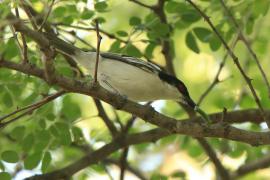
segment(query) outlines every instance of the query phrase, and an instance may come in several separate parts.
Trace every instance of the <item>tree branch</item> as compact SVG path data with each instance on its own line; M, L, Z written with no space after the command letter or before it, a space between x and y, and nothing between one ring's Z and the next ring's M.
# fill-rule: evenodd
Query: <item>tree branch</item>
M248 50L252 56L257 65L260 72L263 78L268 89L268 95L270 98L270 85L266 75L262 67L256 54L251 47L251 46L248 42L243 33L236 20L233 15L229 10L224 1L225 0L220 0L220 2L222 6L227 14L229 18L233 24L235 28L239 33L240 38L244 43Z
M67 24L61 22L59 23L53 23L51 24L57 27L58 26L63 26L72 28L77 29L79 29L87 31L93 31L96 29L91 27L86 27L73 25ZM128 41L122 39L116 36L115 35L108 32L104 30L100 29L100 32L112 39L118 40L119 41L123 43L128 43Z
M264 120L267 124L270 129L270 120L265 118L265 113L258 96L251 82L251 80L246 74L241 66L237 56L234 53L225 41L221 35L215 27L210 19L195 3L191 0L185 0L202 16L212 29L220 40L226 49L236 65L240 72L243 77L248 85L251 91L256 103L258 106L261 112L261 115Z
M143 3L137 0L128 0L143 7L148 8L146 9L151 9L151 11L154 7Z
M100 46L102 38L101 34L100 36L99 25L98 20L95 21L96 31L97 38L96 57L95 67L94 76L94 83L97 83L98 69L100 54Z
M38 30L39 31L41 31L44 26L46 23L50 14L52 9L55 2L55 0L52 0L51 5L50 3L49 9L45 17L45 18L41 24Z
M219 68L215 76L213 81L210 85L200 97L197 103L199 106L205 98L216 85L221 82L219 79L219 77L222 71L223 67L224 67L227 60L228 55L228 51L224 56L221 63L220 62ZM231 45L231 47L233 50L236 45L239 39L238 40L239 36L238 34L237 37L233 42Z
M141 170L134 168L136 167L131 166L128 164L127 163L126 169L132 173L140 179L142 180L146 180L146 176L145 178L142 172L139 171ZM90 146L86 145L81 145L75 144L73 143L72 145L85 153L88 154L93 152L93 150ZM105 164L105 165L109 164L113 164L119 167L120 169L121 167L121 165L118 160L116 160L112 158L107 158L101 161L101 162ZM7 138L9 138L8 136Z
M270 166L270 156L269 154L265 156L260 159L253 161L249 163L247 163L239 167L232 175L232 177L237 178L245 175L251 172L261 169L266 168Z
M110 119L107 115L100 101L99 100L94 98L94 101L100 117L102 118L105 124L109 130L112 136L112 137L116 137L116 136L118 133L117 129L113 123L112 123Z
M223 138L237 141L247 143L253 145L257 145L270 144L270 139L269 132L253 132L239 129L228 125L224 125L224 123L218 123L207 126L199 123L201 119L198 117L194 118L194 120L188 120L179 121L161 114L157 112L152 108L148 106L143 105L127 100L123 104L123 97L113 94L98 85L93 86L93 84L87 84L80 81L67 78L62 76L56 75L55 78L55 85L57 85L68 91L88 95L100 99L110 104L115 107L121 107L121 109L137 116L151 123L175 133L189 135L195 137L212 137ZM26 74L36 76L44 80L44 72L40 69L32 65L26 64L22 65L8 61L2 60L0 62L0 67L4 67L22 72ZM235 113L237 115L241 114L244 119L243 121L251 121L254 119L248 119L251 117L255 117L253 116L261 111L250 110L255 114L249 117L248 114L244 114L244 112L250 112L247 110L240 113L240 111ZM231 122L234 118L233 114L236 112L228 112L226 115L226 121ZM218 117L222 116L222 113L211 116L210 114L211 119L218 121ZM270 112L266 111L269 118ZM229 119L230 116L233 119Z
M58 75L55 75L55 79L54 84L59 86L66 90L79 93L88 95L102 100L112 105L137 116L149 122L158 126L169 130L176 133L189 135L197 137L221 137L233 140L241 141L247 143L254 145L267 144L270 142L270 138L266 132L251 132L243 130L229 126L225 126L221 123L214 124L208 127L192 121L176 121L175 119L167 117L155 111L150 107L145 105L141 105L134 102L128 100L124 100L121 96L114 95L100 86L96 85L83 83L77 80L72 79ZM23 72L23 73L36 76L44 80L45 76L42 70L32 65L26 64L19 64L9 61L3 60L0 62L0 66L19 71ZM17 21L18 25L16 25L21 32L29 36L39 44L46 47L49 43L47 39L41 34L28 28L21 23Z
M204 138L197 138L197 139L200 144L204 149L207 154L215 166L217 171L219 175L222 180L227 180L231 179L230 176L230 175L227 169L225 169L225 168L220 161L217 156L215 152L211 146L209 144Z
M114 152L122 148L126 147L130 145L143 143L146 142L153 142L161 138L169 135L170 133L168 131L160 129L153 129L155 130L146 131L146 132L129 135L128 136L124 138L120 136L111 142L112 143L107 144L101 148L85 156L73 163L62 169L54 171L50 173L39 175L33 176L29 178L26 179L31 180L32 180L39 179L37 180L58 179L63 179L67 178L71 176L77 172L99 161L103 160L108 156Z
M50 95L46 97L40 101L31 105L29 105L27 106L14 111L2 117L0 117L0 129L15 121L24 116L28 114L29 114L35 110L52 101L60 96L61 96L65 93L67 93L63 90L60 91L54 94ZM10 117L11 117L16 114L22 112L22 111L26 111L25 112L8 121L2 123L2 121Z

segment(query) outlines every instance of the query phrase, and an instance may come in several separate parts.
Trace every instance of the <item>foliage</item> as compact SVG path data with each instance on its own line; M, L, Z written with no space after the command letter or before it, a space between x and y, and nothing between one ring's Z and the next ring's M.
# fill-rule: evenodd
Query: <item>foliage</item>
M140 1L144 6L136 1L103 0L87 1L72 0L74 1L57 1L53 6L47 20L52 29L79 47L93 50L96 46L96 39L93 20L98 18L103 38L101 45L102 51L108 51L133 56L152 61L167 69L170 63L174 67L175 75L185 82L194 100L200 100L201 96L214 81L218 68L222 66L221 72L213 89L202 101L201 106L207 113L222 112L224 107L230 111L258 108L253 96L231 58L228 58L223 68L223 57L227 52L218 37L205 20L192 5L184 0L168 0L158 4L163 7L155 8L156 1ZM0 129L0 158L0 179L11 179L14 174L19 176L19 172L30 169L33 174L40 172L45 173L60 169L74 162L88 153L96 150L113 139L108 129L101 119L104 119L92 98L74 93L67 93L57 99L42 106ZM269 10L270 2L263 0L232 0L226 1L226 5L238 24L238 29L234 25L219 0L200 0L194 2L211 20L220 34L238 58L246 74L252 79L252 83L265 109L270 108L268 88L248 48L253 49L268 78L269 62L269 25L270 15ZM190 179L193 175L184 167L193 163L197 173L205 167L209 168L211 161L201 145L192 137L181 135L173 135L159 140L155 144L151 143L141 144L129 147L128 164L149 179ZM0 67L0 118L18 109L39 101L51 94L58 92L60 88L35 77L5 68ZM6 18L11 9L19 8L19 12L22 19L28 19L22 4L18 1L0 0L0 27L1 57L12 62L22 63L23 55L22 50L23 38L26 39L28 61L43 69L41 51L31 38L13 31L12 25L8 25ZM243 143L224 139L212 138L207 141L218 155L222 164L232 172L236 172L237 168L246 163L262 158L269 153L269 146L252 147ZM119 160L122 156L122 150L115 152L110 156L74 175L74 179L83 179L94 177L98 174L103 175L113 170L110 162ZM115 111L113 107L102 102L106 114L118 130L132 119L130 114L120 111ZM174 102L169 101L157 103L157 107L161 113L176 119L182 119L188 117L185 111ZM76 79L79 78L62 55L57 55L53 61L58 74ZM52 1L42 1L30 0L29 5L37 12L46 15ZM128 133L142 132L156 127L137 118ZM253 131L264 131L265 123L259 124L248 122L238 126L242 129ZM235 48L231 45L238 37L239 29L241 29L245 38L249 40L247 47L239 40ZM269 178L269 173L264 174L254 171L244 179ZM211 168L210 172L211 176L215 176L215 168ZM147 160L153 158L153 163L145 165ZM172 159L175 155L180 164L175 163ZM28 26L33 28L29 22L24 22ZM172 163L172 169L166 169ZM237 162L236 166L231 162Z

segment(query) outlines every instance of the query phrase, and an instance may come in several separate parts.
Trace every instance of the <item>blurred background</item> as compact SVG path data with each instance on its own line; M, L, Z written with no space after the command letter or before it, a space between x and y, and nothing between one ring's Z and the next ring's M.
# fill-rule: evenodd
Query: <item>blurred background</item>
M60 38L81 48L92 50L96 48L96 33L93 23L93 19L99 19L102 38L101 51L119 53L137 57L147 61L151 61L161 66L169 73L174 74L186 84L191 96L208 114L220 112L225 108L229 111L258 108L246 83L227 51L207 23L189 3L183 0L167 0L158 12L162 12L166 20L150 8L158 2L154 0L139 0L143 5L132 1L120 0L95 1L91 0L56 0L50 8L51 1L44 1L31 0L26 3L43 17L51 10L47 21ZM21 179L39 173L44 173L59 169L81 158L86 153L97 149L112 141L111 135L103 121L95 102L91 97L73 93L68 93L47 104L28 115L0 130L0 151L1 155L0 168L4 178ZM262 106L267 110L270 106L267 86L248 48L252 48L268 78L270 69L269 52L269 40L270 16L269 9L270 1L260 0L225 0L226 6L233 16L238 25L237 29L221 4L221 0L194 0L200 9L207 14L226 42L238 58L246 74L252 79L252 83L261 101ZM217 179L217 173L213 164L199 143L192 137L181 135L171 135L156 142L133 145L128 148L127 162L139 175L130 170L126 170L125 179L141 179L140 174L146 179ZM0 115L3 116L17 109L41 100L45 95L52 94L58 91L59 87L51 86L39 79L12 70L0 68ZM246 164L262 158L269 157L269 146L254 147L247 144L216 138L209 138L208 142L215 151L221 163L232 173L236 172L238 168ZM1 31L1 52L5 59L15 62L20 62L22 58L17 40L22 44L22 35L13 31L12 26L7 25L4 20L4 16L17 8L21 18L30 27L29 19L19 1L7 1L3 0L0 8L2 21L0 25ZM120 169L117 163L124 152L121 150L114 153L103 161L89 167L75 174L72 179L119 179ZM157 101L152 103L153 107L161 113L179 120L188 118L187 112L174 101ZM103 109L118 130L133 117L128 113L116 110L106 103L101 103ZM54 62L57 73L74 78L82 78L75 74L62 55L58 54ZM26 38L28 58L30 62L42 67L39 48L30 38ZM267 162L263 170L255 170L244 176L238 175L242 179L270 179L270 173ZM142 132L156 127L138 118L134 118L134 122L128 133ZM257 123L247 122L233 125L239 128L251 131L267 131L266 123ZM240 30L246 39L248 47L239 38ZM214 86L207 95L203 95L210 85ZM85 75L93 73L81 68ZM168 48L164 52L164 47L166 43Z

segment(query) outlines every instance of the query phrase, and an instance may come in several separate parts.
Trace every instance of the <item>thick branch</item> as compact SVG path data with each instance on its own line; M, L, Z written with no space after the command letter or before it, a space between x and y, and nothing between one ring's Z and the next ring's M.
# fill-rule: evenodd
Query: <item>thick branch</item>
M178 121L172 118L163 115L157 112L152 108L148 106L142 105L128 100L124 100L122 96L115 95L106 90L98 85L88 84L79 81L56 75L55 78L55 84L69 91L87 95L100 99L110 104L115 107L131 113L145 120L150 123L154 124L158 126L166 129L175 133L188 135L196 137L215 137L228 139L242 142L254 145L270 144L270 137L268 132L251 132L220 123L215 124L207 126L197 123L200 117L196 117L194 121ZM20 71L26 74L36 76L44 80L45 79L44 74L42 70L34 66L27 64L23 65L14 63L9 61L2 60L0 62L0 66L15 70ZM234 117L233 116L234 112L226 114L226 119L228 122L233 121ZM240 113L244 119L252 121L254 119L249 119L248 114ZM222 113L210 117L218 120L222 115ZM270 112L267 111L267 115L269 116ZM255 114L258 114L258 109ZM243 112L249 112L248 110ZM235 114L239 115L239 112ZM229 119L230 116L233 119Z
M110 143L95 151L87 155L70 165L62 169L46 174L33 176L27 179L31 180L38 179L38 180L57 179L63 179L67 178L71 176L77 172L95 163L104 159L112 153L122 148L126 147L130 145L143 143L146 142L153 142L161 138L169 135L169 132L165 130L159 129L155 129L146 132L134 134L128 136L124 138L123 137L119 137L114 140Z
M238 168L234 174L233 172L233 177L235 178L246 175L247 174L251 172L253 172L260 169L266 168L270 166L270 156L269 154L267 155L262 158L251 162L243 165Z

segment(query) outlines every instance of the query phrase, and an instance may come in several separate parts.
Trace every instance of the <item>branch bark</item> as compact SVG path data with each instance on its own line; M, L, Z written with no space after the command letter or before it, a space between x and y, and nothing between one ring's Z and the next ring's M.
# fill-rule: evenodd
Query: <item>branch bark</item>
M134 134L128 136L124 138L123 137L119 137L114 140L110 143L95 151L87 155L73 163L62 169L49 173L41 175L37 175L26 179L31 180L37 180L58 179L65 179L71 176L77 172L101 160L103 160L112 153L120 149L128 146L134 144L138 144L146 142L153 142L161 138L169 135L170 133L168 131L161 129L156 129L145 132Z
M247 143L253 145L257 145L270 144L270 132L253 132L244 130L222 123L216 123L208 126L199 123L201 119L200 117L197 117L192 120L187 120L179 121L161 114L157 112L151 107L145 105L141 105L137 103L124 99L120 96L111 93L98 85L93 85L93 83L87 84L83 82L64 77L59 75L55 75L55 85L57 85L68 91L83 94L97 98L102 100L110 104L115 107L135 115L141 118L150 123L154 124L171 132L174 133L189 135L195 137L212 137L223 138L237 141ZM18 64L10 61L2 60L0 62L0 67L4 67L10 69L16 70L26 74L38 77L44 80L45 78L44 71L32 65L28 64ZM234 117L230 113L229 111L226 115L226 119L228 122L233 121ZM213 116L215 117L209 116L213 119L216 118L218 122L219 120L223 113L220 113ZM246 114L239 115L246 119L241 121L253 120ZM270 117L270 111L267 111L267 116ZM258 109L255 114L256 114L260 111ZM228 120L230 116L232 119Z
M238 168L232 175L233 178L237 178L245 175L251 172L253 172L259 169L261 169L266 168L270 166L270 156L269 154L265 156L260 159L253 161L249 163L243 165Z

